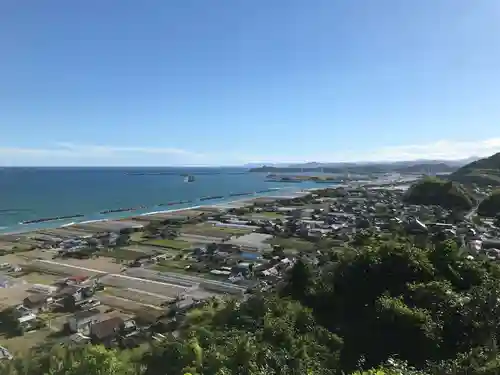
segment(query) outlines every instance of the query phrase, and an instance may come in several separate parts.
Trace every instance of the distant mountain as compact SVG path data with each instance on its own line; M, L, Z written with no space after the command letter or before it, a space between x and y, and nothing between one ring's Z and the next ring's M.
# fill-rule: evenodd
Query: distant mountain
M244 168L259 168L264 166L279 167L287 167L291 164L287 163L248 163L243 165Z
M420 165L431 164L445 164L449 166L458 167L479 159L479 158L474 156L465 159L457 160L435 160L421 159L405 161L398 161L392 162L388 161L372 162L350 162L328 163L313 162L292 164L286 165L266 164L266 166L274 166L300 168L342 167L365 166L379 165L380 166L392 166L396 167Z
M450 175L448 179L466 184L475 184L483 186L491 185L494 186L500 186L500 153L497 153L489 157L476 160L463 166Z
M430 174L451 173L458 168L444 163L420 163L400 162L398 163L368 164L342 163L344 164L327 164L311 163L295 165L291 165L286 167L266 166L250 169L250 172L286 173L314 172L321 173L343 174L347 173L358 174L387 173L413 173Z
M338 168L355 167L378 166L385 168L392 167L399 167L420 165L443 164L452 167L460 167L480 158L474 156L472 157L460 160L433 160L423 159L404 161L400 161L392 162L388 161L372 162L366 162L362 161L358 162L315 162L293 163L248 163L243 166L247 168L260 168L264 167L285 168L302 168L309 169L320 168Z

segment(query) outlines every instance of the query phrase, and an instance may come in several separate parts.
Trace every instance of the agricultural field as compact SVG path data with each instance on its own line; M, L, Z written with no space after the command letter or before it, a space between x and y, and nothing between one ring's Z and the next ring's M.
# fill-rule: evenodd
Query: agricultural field
M276 237L271 239L267 242L272 245L278 245L282 246L285 250L290 249L294 249L300 251L312 251L316 245L314 243L298 238L280 238Z
M286 216L284 214L277 212L262 211L262 212L252 214L251 217L252 218L260 218L279 219L284 219Z
M162 239L153 239L155 240L150 240L143 243L149 245L159 246L172 249L181 250L185 249L190 247L190 243L185 241L180 240Z
M139 290L133 289L130 290L111 287L107 287L104 291L100 292L101 295L111 296L136 302L140 304L153 305L160 305L165 302L173 299L169 296L164 296L159 294L143 292Z
M139 258L144 257L150 255L146 253L138 251L131 250L124 248L114 248L116 249L102 250L96 254L102 257L112 258L118 261L133 261Z
M219 238L223 238L233 236L238 236L250 233L253 230L244 228L236 228L219 226L215 226L211 224L208 223L185 225L183 225L181 232L186 234L190 234L204 236Z
M144 232L138 231L140 232L134 232L131 234L130 235L130 240L133 242L140 242L144 240L144 236L147 234Z
M53 275L48 274L39 272L29 272L27 273L23 273L21 276L22 280L23 280L31 284L37 284L50 285L54 283L55 281L59 279L59 278Z
M185 267L192 264L192 262L187 260L177 260L169 259L160 262L153 266L152 268L157 271L166 272L188 273L190 272L185 270Z
M35 348L45 344L49 346L50 340L50 336L52 332L49 328L46 328L27 333L22 336L8 337L4 335L0 335L0 345L6 348L10 351L12 355L16 356L16 354L26 355Z
M16 242L0 241L0 252L23 252L31 250L35 245L37 245L34 241L20 242Z

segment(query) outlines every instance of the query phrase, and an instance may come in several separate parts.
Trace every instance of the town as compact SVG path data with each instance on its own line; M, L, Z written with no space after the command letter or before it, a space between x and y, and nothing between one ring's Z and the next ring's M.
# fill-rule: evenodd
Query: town
M325 262L336 252L341 252L349 245L363 245L369 236L389 239L399 233L415 236L415 241L454 239L468 258L481 257L495 261L500 259L500 229L498 220L479 218L474 209L458 215L452 210L437 206L411 204L404 200L409 184L381 184L371 183L302 191L288 196L251 198L221 205L138 216L125 219L91 222L0 237L0 352L5 359L45 345L79 345L83 343L102 344L108 347L133 348L161 339L165 333L174 333L190 310L208 299L230 297L242 299L255 292L277 288L298 257L307 258L314 264ZM475 191L485 195L489 191Z

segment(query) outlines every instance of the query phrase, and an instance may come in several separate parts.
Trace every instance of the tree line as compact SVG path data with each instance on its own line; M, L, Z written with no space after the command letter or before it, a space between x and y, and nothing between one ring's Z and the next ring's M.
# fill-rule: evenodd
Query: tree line
M317 375L351 374L362 375L377 375L498 374L500 370L500 354L497 347L500 330L500 268L495 262L463 256L453 241L435 242L418 247L410 237L367 241L362 246L350 248L341 253L324 251L320 265L306 257L300 258L287 276L286 280L271 291L254 295L243 301L232 299L213 299L189 312L177 332L143 351L117 351L96 346L74 348L58 347L46 352L3 362L0 366L0 374L27 375L185 375L274 375L296 374Z

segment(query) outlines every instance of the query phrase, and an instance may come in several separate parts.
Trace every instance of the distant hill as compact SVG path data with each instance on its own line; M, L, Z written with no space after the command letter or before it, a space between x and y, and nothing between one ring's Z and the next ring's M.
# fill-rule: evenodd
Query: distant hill
M428 174L449 173L454 171L458 168L444 163L424 163L404 164L400 162L394 164L390 163L372 164L356 164L350 163L330 165L324 165L318 166L317 163L309 163L301 165L287 166L264 166L250 169L250 172L287 173L310 172L340 174L350 173L357 174L386 173L417 173Z
M470 210L476 201L474 199L463 186L458 183L431 177L427 177L415 183L409 188L404 197L405 202L410 204L427 205L437 205L449 209Z
M449 176L450 180L459 182L465 184L476 184L482 186L492 185L493 186L500 186L500 153L497 153L492 156L474 161L461 167Z

